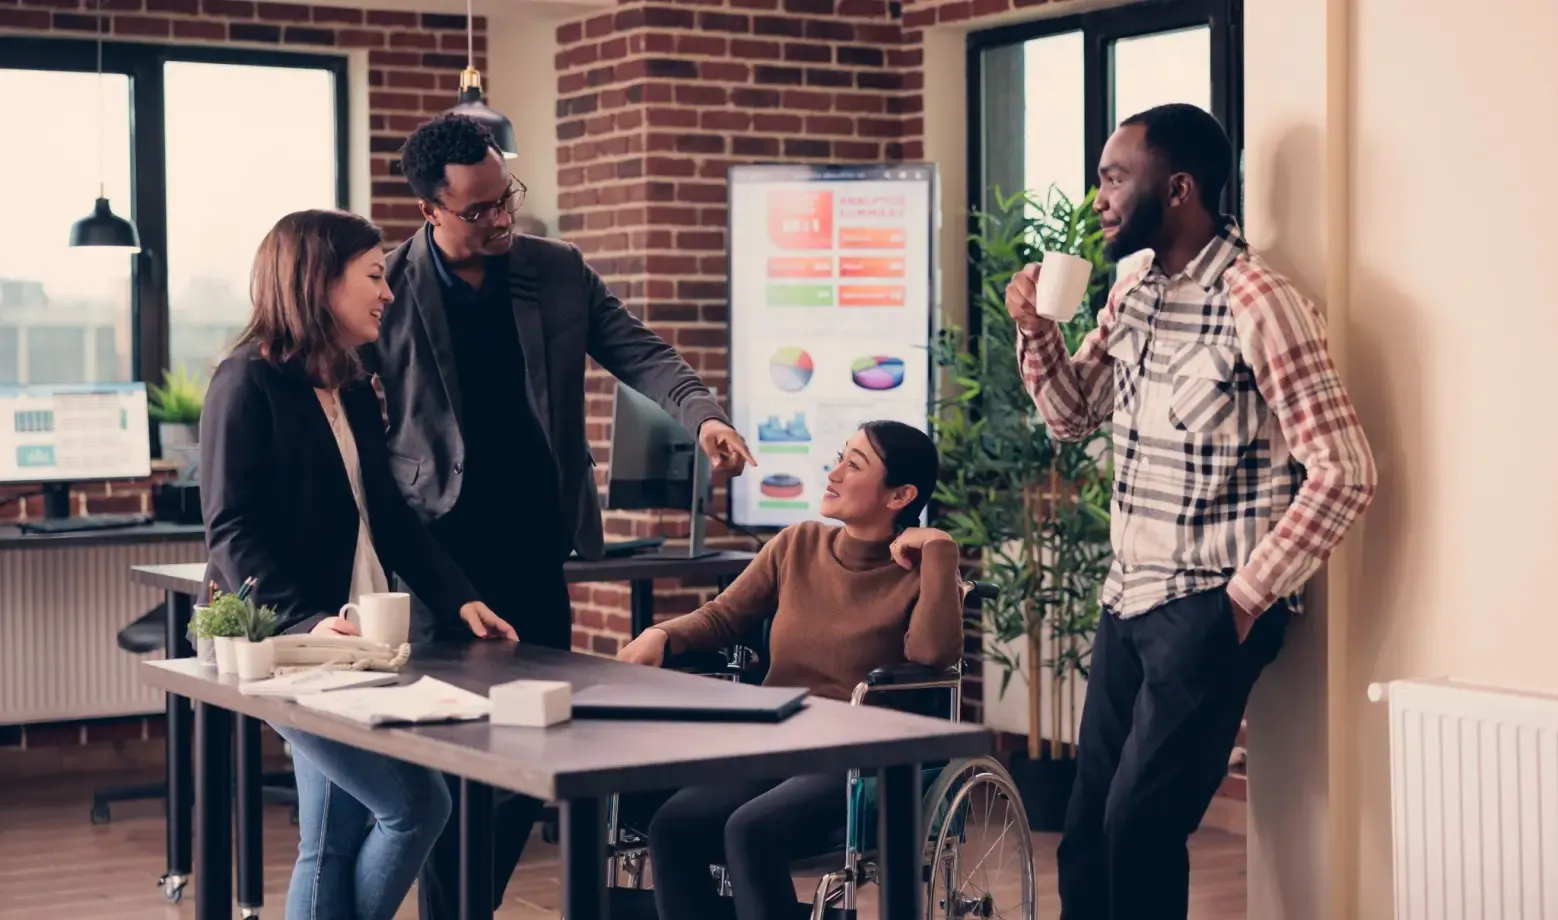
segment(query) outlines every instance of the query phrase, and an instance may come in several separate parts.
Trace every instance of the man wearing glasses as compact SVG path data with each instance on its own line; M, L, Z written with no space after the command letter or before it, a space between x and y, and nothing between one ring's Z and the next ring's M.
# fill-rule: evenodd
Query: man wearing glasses
M513 625L521 641L565 650L571 643L571 610L562 566L572 550L591 559L602 554L602 527L586 430L585 359L592 358L621 381L657 401L698 439L716 469L738 474L753 458L708 389L672 348L627 312L573 245L515 233L515 217L526 196L485 127L464 116L442 115L416 129L400 152L402 169L427 224L387 258L386 277L397 301L382 318L380 338L364 361L379 377L396 477L404 494L468 576L485 602ZM440 839L418 883L421 920L453 920L458 914L458 841L452 825ZM494 859L496 906L543 803L516 795L498 803ZM440 626L419 602L414 604L413 641L443 637Z

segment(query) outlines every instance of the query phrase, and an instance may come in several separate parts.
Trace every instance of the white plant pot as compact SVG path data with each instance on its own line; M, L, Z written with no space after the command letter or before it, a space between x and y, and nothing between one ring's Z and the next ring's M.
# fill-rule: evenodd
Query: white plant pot
M234 638L232 642L235 654L237 674L240 680L258 680L270 678L273 674L275 666L275 645L268 639L257 643L249 641L245 638Z
M224 675L236 674L238 670L236 658L236 639L232 637L214 637L211 641L214 646L216 668L219 674Z

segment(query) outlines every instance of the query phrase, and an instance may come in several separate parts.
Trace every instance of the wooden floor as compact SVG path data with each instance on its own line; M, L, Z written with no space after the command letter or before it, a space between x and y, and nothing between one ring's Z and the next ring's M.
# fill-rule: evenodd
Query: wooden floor
M98 920L192 920L193 882L180 906L166 904L155 881L164 864L164 830L160 801L116 805L110 825L92 826L88 819L92 780L78 775L65 780L11 783L0 794L0 920L36 920L43 917ZM1197 920L1245 920L1245 849L1243 836L1208 829L1192 840L1193 879L1191 916ZM538 920L557 917L559 870L555 850L536 839L510 885L500 920ZM261 917L283 920L283 897L295 851L296 834L283 807L267 805L265 819L265 909ZM1053 836L1034 835L1039 919L1052 920L1057 914ZM875 918L875 889L866 889L860 917ZM414 899L407 899L396 920L415 920ZM798 879L798 890L811 891L811 884Z

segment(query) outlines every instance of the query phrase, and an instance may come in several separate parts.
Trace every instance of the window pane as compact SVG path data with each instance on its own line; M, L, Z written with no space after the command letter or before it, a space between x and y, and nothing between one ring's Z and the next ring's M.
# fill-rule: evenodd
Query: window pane
M1211 112L1211 35L1209 26L1197 27L1118 40L1112 44L1112 93L1111 128L1116 127L1123 119L1158 105L1174 102L1189 103Z
M282 215L301 209L337 207L337 172L334 74L326 70L182 62L165 64L168 231L168 284L170 303L170 364L204 376L241 329L250 314L248 283L253 257L262 238Z
M101 184L116 214L133 219L130 197L130 80L124 75L0 69L0 125L69 125L81 129L63 140L0 144L0 174L12 178L6 185L7 205L13 215L26 215L26 219L0 222L0 383L67 383L128 380L130 371L131 258L126 252L71 248L68 243L72 223L91 214L99 189L100 163L97 126L102 125ZM97 329L109 329L114 361L103 360L93 344Z
M1025 118L1024 186L1042 200L1051 185L1055 184L1075 202L1087 192L1083 182L1091 171L1085 162L1084 67L1083 32L1077 31L1028 41L1024 44Z

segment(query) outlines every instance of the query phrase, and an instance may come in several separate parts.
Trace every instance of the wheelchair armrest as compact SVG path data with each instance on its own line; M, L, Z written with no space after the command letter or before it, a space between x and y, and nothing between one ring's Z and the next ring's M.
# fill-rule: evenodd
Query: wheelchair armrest
M966 581L964 585L963 596L966 601L971 600L980 601L993 599L998 596L998 588L992 583L980 581Z
M963 674L963 664L959 663L946 669L915 663L905 663L890 667L877 668L867 675L864 685L874 690L883 690L898 687L952 686L957 684Z

